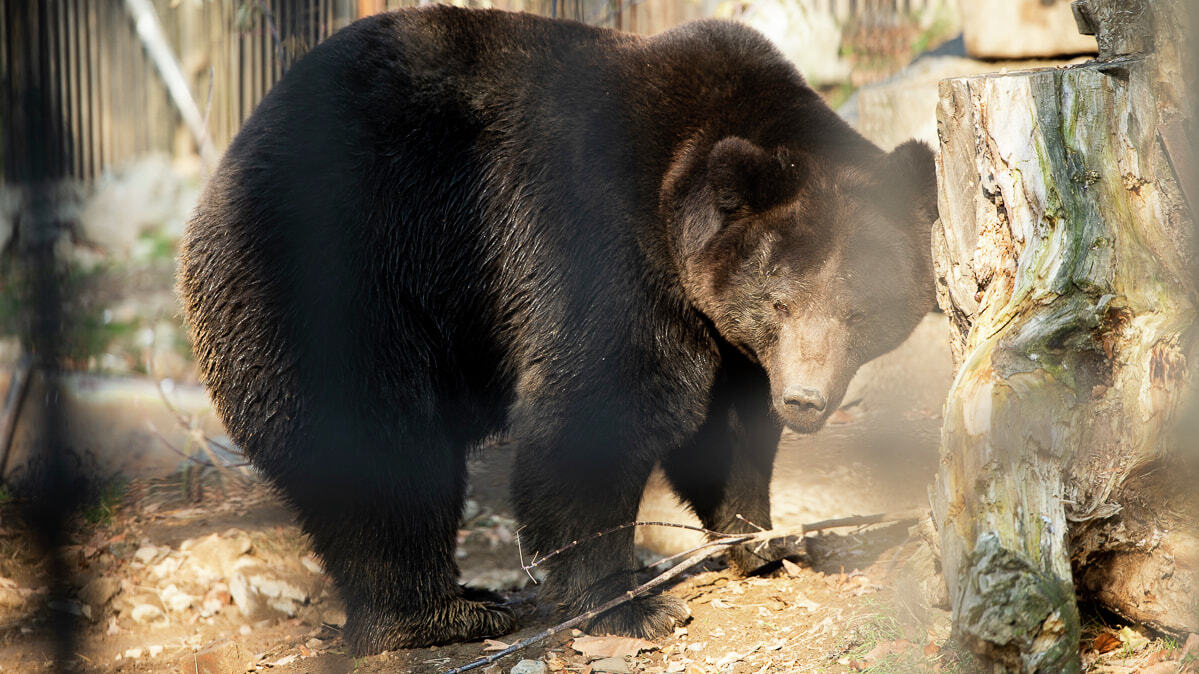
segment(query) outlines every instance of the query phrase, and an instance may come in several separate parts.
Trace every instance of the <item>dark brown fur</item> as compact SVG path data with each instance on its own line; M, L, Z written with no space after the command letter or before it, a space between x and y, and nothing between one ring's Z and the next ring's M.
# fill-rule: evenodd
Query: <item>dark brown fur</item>
M294 507L348 606L345 638L352 653L495 636L515 626L509 610L458 586L453 542L462 504L466 453L488 435L505 432L518 448L512 489L525 553L543 552L633 519L649 472L657 463L707 527L725 531L770 525L768 486L782 421L804 432L820 426L860 363L900 343L932 301L927 231L934 215L931 154L912 145L887 156L848 128L760 35L736 24L700 21L649 39L526 15L432 7L364 18L312 50L268 95L226 153L188 227L179 280L198 363L231 436ZM553 561L542 596L572 612L583 611L631 587L634 562L630 529L581 545ZM684 609L666 595L639 599L600 617L591 629L649 637L663 634ZM798 387L826 397L819 413L786 398ZM762 561L743 549L732 560L745 570Z

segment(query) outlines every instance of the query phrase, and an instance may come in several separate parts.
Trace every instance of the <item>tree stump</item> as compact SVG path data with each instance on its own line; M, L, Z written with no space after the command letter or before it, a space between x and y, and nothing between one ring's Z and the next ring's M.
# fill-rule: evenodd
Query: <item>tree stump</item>
M1079 619L1075 595L1081 590L1127 617L1166 631L1199 632L1199 520L1194 443L1179 443L1176 422L1191 389L1188 364L1194 355L1197 300L1192 217L1178 180L1190 158L1171 148L1166 136L1185 137L1194 73L1180 41L1187 32L1185 0L1084 0L1081 12L1099 34L1100 60L1079 66L942 81L938 115L941 226L933 228L940 303L950 318L957 375L946 402L939 473L930 494L941 541L942 565L953 603L955 635L987 662L1006 670L1055 672L1079 670Z

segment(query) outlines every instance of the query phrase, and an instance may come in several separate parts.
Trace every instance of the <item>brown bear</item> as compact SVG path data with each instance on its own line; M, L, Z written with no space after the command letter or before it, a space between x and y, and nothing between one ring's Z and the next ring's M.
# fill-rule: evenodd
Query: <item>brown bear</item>
M310 51L270 92L229 147L189 225L181 256L180 287L201 372L232 438L293 507L346 603L345 641L353 654L501 635L515 626L498 597L459 586L454 554L469 451L499 434L518 447L511 488L525 553L542 553L634 519L647 477L656 464L708 529L733 532L770 524L768 485L781 428L814 432L838 405L857 367L900 343L934 303L928 232L936 216L933 160L927 147L910 142L887 154L848 128L762 35L734 23L702 20L649 38L528 15L434 6L363 18ZM635 568L631 529L580 544L552 560L540 597L576 615L630 588ZM638 598L597 617L590 630L653 638L668 632L686 608L669 594ZM754 550L737 550L731 561L744 571L761 563Z

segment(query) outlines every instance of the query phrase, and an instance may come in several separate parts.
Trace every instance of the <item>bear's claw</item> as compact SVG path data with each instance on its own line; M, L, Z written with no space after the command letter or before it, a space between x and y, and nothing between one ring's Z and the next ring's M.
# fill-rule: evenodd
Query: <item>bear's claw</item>
M691 614L685 602L673 596L663 594L637 597L599 615L588 625L587 632L594 634L611 634L653 640L672 634L676 624L684 622Z

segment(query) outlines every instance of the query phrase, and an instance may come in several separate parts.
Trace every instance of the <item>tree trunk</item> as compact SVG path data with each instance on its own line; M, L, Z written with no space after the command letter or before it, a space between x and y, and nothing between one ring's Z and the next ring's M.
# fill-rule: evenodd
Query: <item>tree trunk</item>
M1084 590L1123 615L1169 631L1199 631L1199 508L1191 446L1179 445L1175 421L1191 387L1187 366L1195 346L1196 279L1192 254L1193 221L1178 181L1191 160L1185 138L1193 70L1179 43L1153 42L1185 36L1185 0L1086 0L1075 4L1099 34L1100 61L1073 67L942 81L938 117L941 226L933 229L941 305L950 317L957 374L946 403L939 474L930 494L941 539L942 565L953 601L955 634L985 660L1005 669L1050 672L1079 670L1077 591Z

